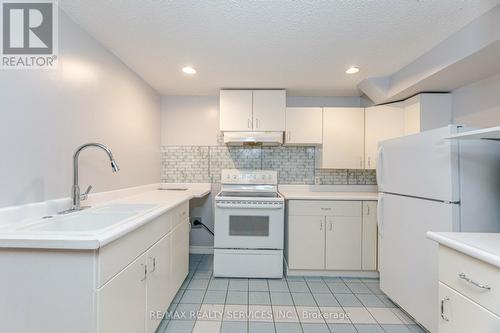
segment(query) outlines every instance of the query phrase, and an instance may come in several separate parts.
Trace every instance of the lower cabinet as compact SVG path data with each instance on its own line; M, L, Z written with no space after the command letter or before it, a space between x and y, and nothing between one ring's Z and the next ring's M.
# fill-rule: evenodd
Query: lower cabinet
M377 270L378 252L378 242L377 209L377 201L364 201L363 204L362 231L362 270Z
M361 217L357 216L352 217L340 216L326 216L326 259L325 268L329 270L336 270L340 269L345 270L361 270L361 231L362 233Z
M500 333L500 268L440 244L439 249L439 299L436 305L436 317L438 321L438 333L467 333L471 332L492 333Z
M105 285L97 292L98 311L97 316L97 326L99 332L135 333L144 331L144 318L146 306L146 261L147 255L143 254L126 268Z
M439 282L439 297L440 301L439 308L440 313L439 324L439 333L468 333L472 332L491 333L496 333L500 332L500 318L491 312L444 284Z
M288 266L293 269L323 269L325 264L325 236L324 232L325 226L325 216L298 216L290 215L288 218Z
M175 296L177 289L173 282L172 259L170 254L172 251L172 233L164 237L147 252L147 288L146 333L154 333L162 320L153 314L158 311L165 311Z
M190 229L189 219L186 219L174 228L172 235L172 283L175 288L175 293L179 289L182 284L188 273L189 265L189 227Z
M168 230L163 228L148 226L150 230L138 230L133 232L131 238L136 232L137 238L128 239L127 248L122 248L123 254L130 248L146 248L142 254L97 290L97 332L102 333L154 333L161 322L162 313L167 309L188 273L189 257L189 228L188 205L182 205L167 213L168 216L160 217L156 223L172 226L170 230L162 237L151 245L147 244L146 240L151 237L159 230Z
M286 255L288 268L294 270L338 270L351 271L368 270L375 271L377 263L377 225L376 216L377 204L373 201L324 201L290 200L288 206L286 235L287 239Z

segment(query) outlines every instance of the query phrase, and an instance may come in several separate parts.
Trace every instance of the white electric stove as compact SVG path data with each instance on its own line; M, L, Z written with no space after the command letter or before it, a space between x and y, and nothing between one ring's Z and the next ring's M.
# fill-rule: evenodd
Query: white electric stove
M281 278L283 274L284 211L284 199L277 190L277 175L276 171L228 169L221 172L221 192L215 197L215 229L214 252L214 276L221 277Z

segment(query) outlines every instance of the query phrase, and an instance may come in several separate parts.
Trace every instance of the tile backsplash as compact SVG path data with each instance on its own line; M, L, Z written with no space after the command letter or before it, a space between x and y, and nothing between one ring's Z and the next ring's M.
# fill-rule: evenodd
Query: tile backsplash
M202 182L219 183L221 170L234 168L239 169L253 169L276 170L278 174L278 180L280 184L314 184L315 177L319 177L321 185L376 185L375 170L320 169L315 169L315 147L297 147L287 146L265 147L245 147L227 146L220 144L216 146L161 146L162 162L161 182Z

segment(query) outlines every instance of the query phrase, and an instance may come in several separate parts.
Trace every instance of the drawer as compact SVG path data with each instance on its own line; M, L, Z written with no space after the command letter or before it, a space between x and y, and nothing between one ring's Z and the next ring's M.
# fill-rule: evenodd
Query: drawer
M172 230L173 211L169 211L137 229L99 249L98 254L98 276L97 287L99 288L142 254L155 243Z
M439 314L438 333L469 333L473 332L484 333L496 333L500 332L500 318L491 312L459 293L442 283L439 283L439 302L436 310Z
M444 246L439 246L439 280L480 305L491 311L497 315L500 315L500 269L481 261L466 255ZM482 288L474 283L489 287L490 289ZM470 278L470 281L465 280Z
M291 215L324 216L339 216L360 217L362 214L362 201L325 201L317 200L319 201L303 200L290 200L288 203L288 214Z

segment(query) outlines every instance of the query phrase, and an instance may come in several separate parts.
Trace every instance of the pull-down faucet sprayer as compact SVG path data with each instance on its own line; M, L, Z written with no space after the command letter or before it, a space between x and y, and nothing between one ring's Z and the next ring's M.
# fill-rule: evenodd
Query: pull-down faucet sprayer
M119 171L119 168L116 162L110 149L106 146L102 144L98 143L88 143L78 147L73 156L73 182L71 194L71 198L72 200L70 209L60 213L68 213L76 211L83 209L80 204L81 200L87 199L88 194L92 188L92 186L88 187L84 194L80 194L79 181L79 156L82 150L91 147L95 147L104 150L107 154L110 160L112 170L115 172Z

